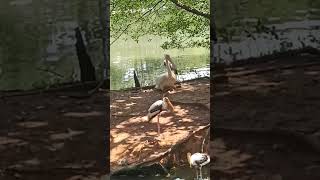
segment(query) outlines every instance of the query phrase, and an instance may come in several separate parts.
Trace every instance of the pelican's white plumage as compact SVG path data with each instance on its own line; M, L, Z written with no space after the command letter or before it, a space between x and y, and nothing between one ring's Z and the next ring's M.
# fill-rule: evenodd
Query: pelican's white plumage
M160 116L162 111L166 111L173 112L174 108L171 102L168 97L164 97L162 100L158 100L151 105L148 110L147 120L150 121L156 116L158 116L158 134L160 134L160 130L159 117Z
M158 89L159 89L164 92L165 91L169 90L174 89L176 81L176 77L175 73L173 73L169 64L169 60L170 56L169 55L165 55L165 59L166 63L167 72L160 75L156 80L156 84L155 88Z
M209 163L210 163L210 156L208 154L204 153L195 153L191 155L191 153L187 153L187 158L190 165L190 167L195 167L197 175L197 180L198 178L198 174L197 169L201 170L200 171L200 179L202 179L202 175L201 168Z
M148 121L150 121L157 115L163 110L161 109L165 109L165 107L163 106L165 106L163 102L165 101L162 100L158 100L152 104L149 108L148 111L148 116L147 114Z
M210 156L208 154L202 153L196 153L192 155L191 155L190 159L191 163L191 165L197 167L204 166L210 162Z

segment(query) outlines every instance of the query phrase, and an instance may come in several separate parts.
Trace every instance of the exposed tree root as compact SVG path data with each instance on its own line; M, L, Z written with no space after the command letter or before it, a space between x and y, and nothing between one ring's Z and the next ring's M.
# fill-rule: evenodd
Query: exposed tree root
M45 72L52 74L61 78L64 78L64 76L56 72L49 69L36 68L37 70Z
M239 133L251 135L257 135L262 134L270 136L274 136L285 137L289 139L293 139L301 143L305 144L309 146L316 152L320 153L320 140L316 136L312 134L308 135L291 130L280 128L273 128L268 129L264 128L239 128L219 127L215 127L211 130L214 131L214 136L224 134L239 134Z
M105 80L101 80L103 81L100 81L98 85L93 89L89 91L88 90L88 95L91 95L98 91L104 84L105 82Z
M172 153L178 149L179 149L180 146L184 144L192 137L197 133L201 131L205 130L210 127L210 124L207 125L191 133L185 138L179 141L166 151L146 161L131 165L124 167L113 172L111 172L111 175L130 174L131 171L137 171L137 170L147 166L151 166L151 165L159 163L160 160L171 153Z

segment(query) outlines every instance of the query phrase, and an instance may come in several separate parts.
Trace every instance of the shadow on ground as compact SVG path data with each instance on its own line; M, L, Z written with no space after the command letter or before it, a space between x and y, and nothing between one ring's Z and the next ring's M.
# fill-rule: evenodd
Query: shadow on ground
M211 156L215 159L211 165L211 175L216 180L224 179L259 180L271 179L272 180L298 180L302 179L315 180L320 178L320 158L319 153L312 147L306 143L299 141L293 137L280 136L276 134L269 133L252 134L249 129L258 128L263 129L282 128L292 132L315 136L320 142L320 123L318 119L320 113L319 109L320 105L320 64L316 64L320 58L306 54L298 56L278 59L274 61L265 62L226 69L229 82L216 84L215 89L214 101L213 118L217 130L212 129ZM227 128L238 128L247 129L247 132L243 131L236 132L228 131ZM274 70L262 72L256 71L273 66ZM280 68L293 64L298 65L292 68ZM219 126L225 128L224 130L218 130ZM309 63L314 63L314 65L305 65ZM257 73L247 73L255 71Z
M151 159L160 155L182 140L187 138L193 132L209 124L209 120L210 116L208 107L209 101L209 93L210 87L208 79L201 79L182 83L180 88L168 96L172 102L175 108L175 112L167 115L160 118L161 136L157 135L157 119L155 118L150 122L146 121L147 110L151 104L162 97L157 91L149 90L145 90L137 92L128 91L118 92L111 92L111 114L110 145L110 157L111 171L118 170L126 166L140 163ZM156 140L157 136L161 139Z
M105 133L105 111L107 98L107 94L101 92L95 94L89 98L78 99L65 96L63 92L56 92L54 93L45 93L38 95L31 95L3 98L0 102L1 115L0 128L0 157L1 161L0 166L0 179L22 179L26 180L43 179L82 179L85 177L99 177L109 164L107 163L104 143Z

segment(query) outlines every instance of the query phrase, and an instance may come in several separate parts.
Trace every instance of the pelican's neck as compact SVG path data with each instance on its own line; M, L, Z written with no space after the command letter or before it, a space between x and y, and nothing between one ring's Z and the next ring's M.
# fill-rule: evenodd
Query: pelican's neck
M171 102L170 101L169 99L167 102L167 107L170 111L171 112L175 111L174 110L174 108Z
M168 73L168 76L171 77L172 77L172 73L171 68L169 64L167 57L166 59L166 65Z
M191 153L187 153L187 159L190 166L190 168L192 164L191 161Z
M168 107L168 106L165 99L163 97L162 103L162 107L163 109L167 109Z
M176 69L176 65L175 64L170 57L168 59L172 65L172 68Z

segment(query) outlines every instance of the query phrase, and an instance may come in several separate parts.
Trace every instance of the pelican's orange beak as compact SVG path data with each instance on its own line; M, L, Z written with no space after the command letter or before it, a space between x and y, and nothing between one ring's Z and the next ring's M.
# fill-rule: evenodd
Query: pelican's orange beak
M191 153L187 153L187 158L190 168L192 168L191 162L190 157L191 159Z
M170 111L170 112L174 112L174 107L170 101L169 98L167 101L168 107Z

